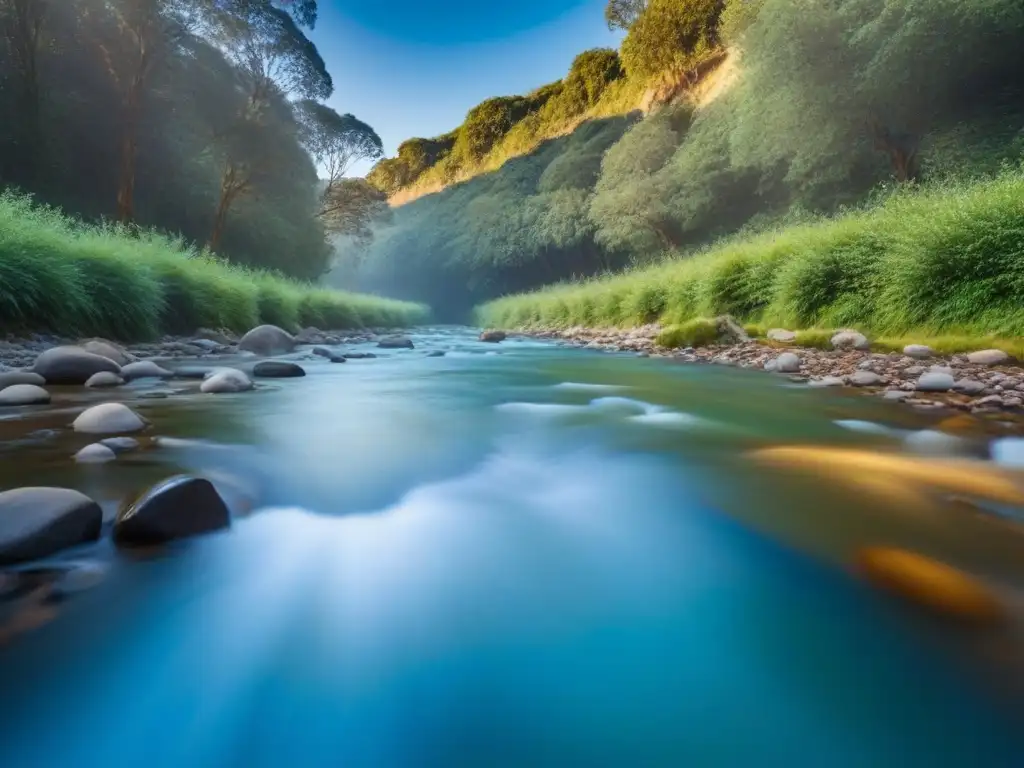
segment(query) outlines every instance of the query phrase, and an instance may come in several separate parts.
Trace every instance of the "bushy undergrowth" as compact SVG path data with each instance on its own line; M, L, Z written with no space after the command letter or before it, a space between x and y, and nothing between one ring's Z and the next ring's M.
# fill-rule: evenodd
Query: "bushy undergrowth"
M507 297L482 305L477 312L481 324L498 327L597 325L625 327L654 319L673 324L729 312L746 323L802 329L853 327L878 335L977 336L1024 336L1024 171L1007 171L993 179L969 184L947 184L895 193L873 208L725 242L697 253L679 255L661 264L610 277L558 285L537 292Z
M135 236L115 228L83 226L52 209L36 206L27 198L7 193L0 196L0 327L6 331L46 330L71 335L96 335L125 340L151 339L162 332L187 333L199 327L223 328L242 333L263 321L293 330L308 325L330 328L409 325L424 321L428 310L421 305L331 290L233 266L188 249L182 242L148 232Z

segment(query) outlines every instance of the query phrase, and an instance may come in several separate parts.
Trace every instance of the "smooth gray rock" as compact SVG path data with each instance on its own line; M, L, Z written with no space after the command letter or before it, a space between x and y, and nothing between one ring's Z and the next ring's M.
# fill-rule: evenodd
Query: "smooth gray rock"
M971 364L989 366L1002 364L1008 362L1010 357L1006 352L996 349L991 349L973 352L967 355L967 359Z
M223 345L213 340L202 338L194 339L189 342L191 345L199 348L203 351L208 353L218 351Z
M903 374L907 376L919 376L925 373L927 370L924 366L918 365L913 365L915 366L910 366L903 370Z
M79 346L87 352L105 357L115 362L121 367L138 359L119 345L105 339L95 338L81 342Z
M114 541L123 545L151 545L160 544L225 528L230 525L230 513L227 506L208 479L179 474L154 486L133 502L119 510L113 529Z
M777 359L772 359L764 362L763 368L765 372L776 372L778 368L778 363Z
M831 344L833 348L841 350L853 349L858 350L870 350L870 343L866 336L856 331L850 330L845 330L837 333L831 338Z
M886 391L883 396L885 400L898 401L902 401L912 396L912 393L905 391L892 389Z
M145 428L146 422L136 413L122 403L104 403L90 408L79 415L72 424L75 431L88 434L110 434L139 431Z
M846 383L842 377L834 376L826 376L820 379L814 379L809 382L809 386L818 388L837 387L842 386Z
M137 449L140 444L135 438L123 437L117 437L105 438L99 441L100 444L108 448L116 453L121 453Z
M258 355L267 356L291 352L296 344L295 338L283 329L273 325L261 325L247 332L238 343L239 350L251 352Z
M46 557L65 548L98 539L102 524L102 510L96 502L77 491L62 488L26 487L0 492L0 564L11 564Z
M51 399L49 392L42 388L33 384L16 384L0 390L0 406L18 406L49 403Z
M283 378L304 377L306 374L305 370L298 365L294 363L282 361L262 361L253 366L253 376L263 378Z
M789 330L778 328L768 329L765 337L773 341L781 343L791 343L795 341L797 336L795 332Z
M979 381L972 379L962 379L955 382L953 387L954 391L971 396L981 395L987 388L985 384Z
M379 340L377 347L385 349L413 349L414 347L412 340L407 337L397 336L395 337L390 337Z
M850 385L860 387L879 386L884 383L883 379L879 374L869 371L857 371L849 377L848 381Z
M85 382L85 386L89 388L103 388L120 386L124 384L124 380L117 374L107 371L102 371L93 375Z
M941 365L931 365L927 372L930 373L942 374L954 377L956 376L956 371L952 367Z
M91 353L79 347L71 346L64 346L47 349L37 357L32 370L43 377L47 384L83 384L95 373L105 371L120 374L120 366L108 357Z
M127 381L144 378L170 378L174 376L173 372L162 367L153 362L148 360L127 364L121 370L121 376Z
M215 372L203 381L200 387L200 391L206 393L234 393L246 391L253 388L253 384L246 374L236 369L224 369Z
M944 392L948 391L954 387L955 383L953 376L945 372L937 371L929 371L921 376L916 385L917 391L936 392Z
M933 357L934 353L932 349L925 345L906 345L903 350L903 354L914 359L927 359Z
M797 373L800 371L801 363L800 357L794 353L788 352L779 355L776 359L776 365L775 370L780 373Z
M0 373L0 390L16 385L26 384L38 386L42 386L46 384L46 380L39 374L27 371L9 371Z
M116 454L110 447L97 443L93 443L82 448L74 457L76 462L88 464L98 464L110 462L116 459Z

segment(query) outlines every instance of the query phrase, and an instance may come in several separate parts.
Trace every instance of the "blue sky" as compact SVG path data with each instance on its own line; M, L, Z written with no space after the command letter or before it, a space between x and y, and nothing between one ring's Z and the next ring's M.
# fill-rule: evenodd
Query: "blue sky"
M523 93L564 76L575 55L591 47L617 47L619 36L608 31L603 18L604 0L385 0L320 0L319 21L311 35L333 76L336 91L328 103L340 112L349 112L373 126L381 137L387 155L392 156L400 142L414 136L432 137L447 132L461 123L468 109L488 97ZM370 169L367 163L351 171L360 176Z

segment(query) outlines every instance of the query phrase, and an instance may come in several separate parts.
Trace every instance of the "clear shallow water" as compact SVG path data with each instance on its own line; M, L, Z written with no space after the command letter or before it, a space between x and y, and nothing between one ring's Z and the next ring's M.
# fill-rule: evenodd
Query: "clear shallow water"
M766 375L561 349L533 341L480 346L465 332L447 331L416 338L418 350L340 366L308 361L309 376L249 394L137 403L159 433L182 440L103 467L69 468L70 436L23 437L70 421L44 412L15 430L24 440L2 457L4 486L62 479L111 505L132 486L179 469L213 471L258 500L259 510L238 517L231 531L182 544L154 557L128 559L102 547L81 554L110 562L107 579L64 605L57 619L0 651L0 755L11 766L360 766L633 765L1010 766L1024 764L1018 681L1020 634L956 630L872 590L847 568L853 552L865 544L892 544L937 556L992 579L1014 595L1024 584L1024 541L1016 527L948 505L923 482L863 483L864 471L837 457L832 469L797 474L759 463L751 452L777 445L854 448L869 454L995 456L1005 465L1020 464L1018 443L975 436L951 442L919 439L934 420L848 393L810 391ZM455 350L443 358L424 358L431 348Z

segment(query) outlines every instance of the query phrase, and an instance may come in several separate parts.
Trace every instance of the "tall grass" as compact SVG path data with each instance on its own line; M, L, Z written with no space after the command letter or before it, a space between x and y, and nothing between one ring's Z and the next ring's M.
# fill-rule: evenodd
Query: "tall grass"
M658 320L664 323L678 323L728 312L746 323L799 329L853 326L879 336L969 336L1006 337L1024 335L1024 170L1012 170L990 179L971 183L951 183L894 193L870 209L727 241L697 253L678 254L657 265L585 282L557 285L536 292L502 298L477 308L479 324L496 327L628 326Z
M335 329L375 326L404 326L426 321L427 309L420 305L332 290L234 266L197 252L181 241L150 232L134 236L114 226L85 226L49 208L34 205L30 199L9 192L0 194L0 328L6 331L50 331L67 335L97 335L126 341L150 339L162 333L187 333L205 327L244 332L264 321L292 330L309 325Z

